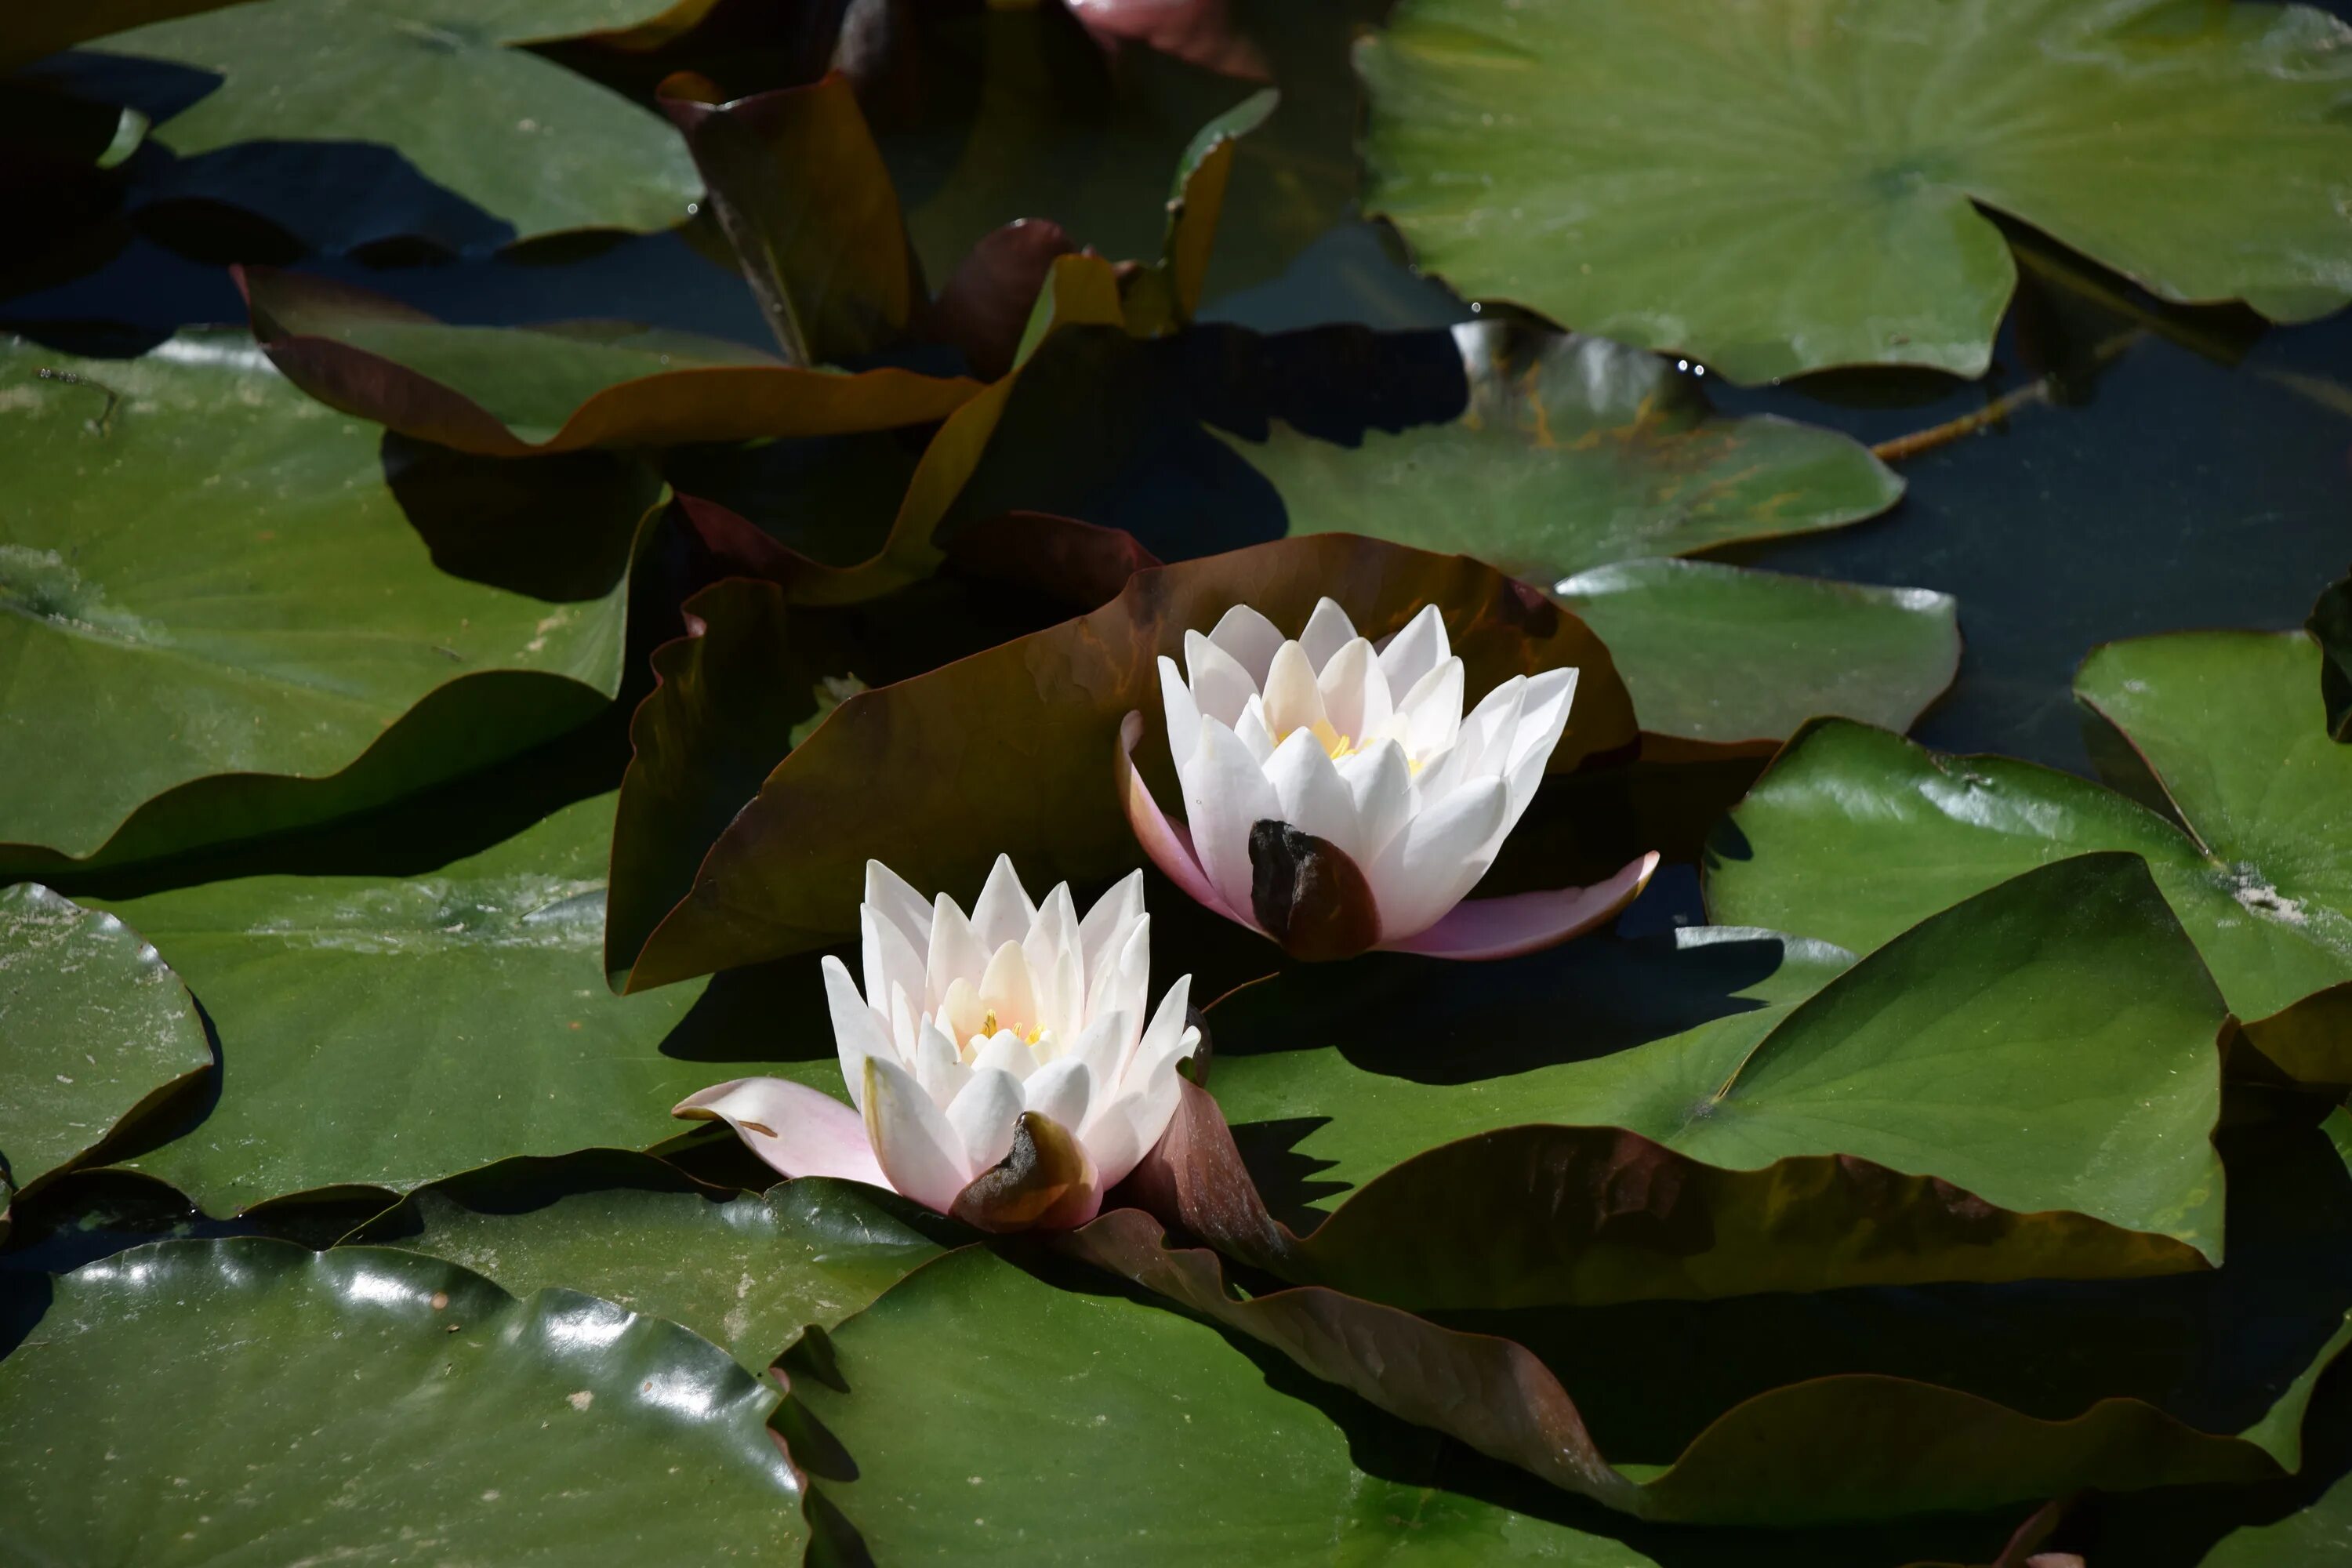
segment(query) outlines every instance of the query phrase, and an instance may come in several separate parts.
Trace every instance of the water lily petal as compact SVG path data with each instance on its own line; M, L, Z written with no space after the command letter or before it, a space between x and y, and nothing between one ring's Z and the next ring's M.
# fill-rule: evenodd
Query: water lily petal
M1314 669L1298 643L1285 643L1275 655L1263 695L1265 726L1278 743L1296 731L1329 723Z
M867 859L863 902L898 928L914 950L921 952L930 935L932 910L930 901L879 860Z
M1078 921L1074 902L1066 883L1058 884L1042 903L1022 946L1035 995L1035 1010L1028 1021L1060 1034L1078 1026L1086 996L1078 938Z
M994 863L972 910L971 925L983 951L992 954L1006 942L1018 942L1030 928L1036 912L1008 856L1000 855Z
M1392 740L1379 742L1353 769L1341 769L1350 786L1358 817L1357 847L1350 850L1360 865L1373 860L1391 842L1411 815L1414 802L1412 773L1402 743Z
M805 1085L769 1076L735 1079L698 1091L676 1106L671 1114L683 1120L724 1120L759 1158L786 1176L823 1176L856 1181L888 1189L891 1184L876 1159L859 1113L838 1100Z
M1230 730L1218 721L1204 719L1201 748L1183 776L1185 809L1194 852L1226 910L1249 910L1252 871L1249 851L1249 833L1256 822L1279 816L1279 805L1271 784Z
M864 994L879 1006L891 998L894 989L903 989L910 998L919 999L925 993L927 982L922 950L910 942L901 927L869 903L860 907L860 922ZM894 1040L903 1052L911 1043L910 1037L894 1033Z
M1189 686L1197 710L1203 720L1213 719L1229 727L1239 716L1244 703L1259 690L1259 682L1224 649L1196 632L1187 631L1185 637L1185 661Z
M968 1166L976 1173L1002 1161L1012 1145L1014 1123L1024 1106L1023 1085L1010 1074L995 1068L972 1071L969 1082L945 1110L947 1121L961 1141Z
M926 1019L919 1027L910 1066L915 1077L935 1104L945 1107L965 1088L971 1070L961 1063L956 1045L935 1023Z
M1397 713L1405 721L1408 752L1415 757L1426 757L1454 744L1461 726L1464 689L1464 666L1459 658L1449 657L1443 659L1413 685L1397 706Z
M1097 1086L1114 1086L1124 1058L1135 1037L1135 1015L1122 1011L1096 1014L1071 1044L1066 1058L1085 1063Z
M1027 960L1019 942L1007 941L993 951L979 987L982 1005L995 1016L1001 1027L1011 1028L1034 1025L1038 1016L1037 996Z
M1024 1079L1036 1070L1035 1056L1021 1039L1009 1030L1000 1030L986 1040L976 1053L971 1066L973 1072L991 1070L1004 1072L1017 1079Z
M1514 767L1529 753L1538 754L1547 762L1563 732L1577 689L1580 672L1574 668L1548 670L1529 678L1526 702L1509 763Z
M1530 685L1524 676L1514 676L1494 688L1463 721L1454 751L1465 756L1465 777L1485 774L1505 775L1514 752Z
M891 1057L895 1051L882 1017L865 1003L841 960L826 954L821 964L830 1016L845 1083L862 1108L863 1062L872 1056Z
M1366 871L1380 909L1381 943L1388 943L1424 930L1460 900L1487 868L1475 858L1501 824L1507 799L1502 780L1489 777L1470 782L1413 816Z
M864 1124L876 1159L894 1190L944 1215L971 1174L964 1157L962 1141L913 1077L897 1064L878 1058L867 1058L863 1098Z
M1104 893L1088 910L1080 923L1080 947L1088 982L1118 953L1129 936L1129 927L1144 913L1144 880L1139 868L1127 875Z
M1277 627L1265 615L1245 605L1236 605L1223 616L1209 635L1209 640L1232 658L1248 676L1254 687L1262 687L1275 652L1285 639Z
M1083 1125L1095 1090L1093 1075L1087 1064L1073 1058L1066 1058L1044 1065L1021 1086L1025 1109L1045 1116L1074 1132Z
M1317 683L1329 721L1337 731L1363 746L1386 725L1392 714L1391 698L1370 642L1359 637L1351 639L1321 666Z
M1320 672L1341 648L1357 638L1356 629L1343 609L1331 598L1326 596L1319 599L1298 639L1307 658L1315 670Z
M1266 723L1262 695L1254 694L1244 706L1242 713L1232 728L1252 757L1262 765L1271 757L1276 743L1274 734Z
M1173 1065L1190 1056L1200 1041L1200 1029L1189 1022L1191 977L1188 973L1171 986L1122 1069L1118 1087L1120 1093L1129 1092L1150 1077L1173 1068Z
M1359 853L1360 820L1353 797L1319 741L1307 731L1294 731L1276 750L1265 772L1277 797L1280 818L1311 835L1328 840L1352 857Z
M1643 856L1603 882L1588 888L1571 888L1463 901L1421 933L1381 944L1391 950L1457 960L1499 959L1533 952L1565 941L1608 921L1637 898L1660 860L1655 852Z
M1380 663L1391 692L1407 692L1452 652L1442 616L1434 605L1425 606L1407 626L1393 636L1379 654Z
M1188 827L1169 822L1132 763L1132 752L1142 733L1143 715L1134 710L1122 721L1121 746L1117 763L1120 795L1130 826L1149 858L1179 888L1196 901L1225 918L1245 925L1250 922L1229 907L1200 861Z
M944 1012L949 993L959 981L974 992L989 955L959 904L943 894L935 900L930 946L926 957L925 996L932 1009ZM977 1028L975 1014L971 1027Z
M1113 1014L1123 1014L1131 1020L1143 1017L1148 996L1150 929L1148 916L1138 921L1129 932L1127 942L1095 975L1087 1002L1087 1015L1092 1019Z
M1194 699L1172 659L1163 655L1157 659L1168 741L1171 758L1180 764L1198 748L1200 714Z

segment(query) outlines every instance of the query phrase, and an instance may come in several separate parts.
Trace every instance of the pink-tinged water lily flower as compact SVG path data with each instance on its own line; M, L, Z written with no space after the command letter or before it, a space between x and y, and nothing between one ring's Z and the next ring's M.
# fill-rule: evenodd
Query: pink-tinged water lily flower
M1122 730L1121 788L1130 823L1155 864L1191 896L1217 913L1270 936L1297 959L1343 958L1375 947L1452 958L1500 958L1561 942L1612 916L1642 890L1658 860L1650 853L1599 885L1465 901L1531 801L1568 719L1578 671L1564 668L1505 680L1465 715L1464 669L1435 606L1426 607L1381 648L1360 637L1340 606L1325 597L1295 641L1250 607L1233 608L1208 635L1186 633L1184 671L1166 656L1158 660L1170 751L1181 782L1185 824L1170 823L1130 762L1144 716L1130 712Z
M1187 1023L1191 976L1179 978L1147 1016L1150 931L1139 870L1110 889L1080 919L1066 883L1034 905L1007 858L999 857L970 916L944 894L931 903L879 862L869 861L862 909L864 994L837 957L822 965L842 1073L856 1110L811 1087L772 1078L741 1079L698 1092L674 1109L677 1117L725 1120L764 1161L785 1174L837 1176L890 1188L929 1207L997 1230L1081 1225L1161 1136L1179 1102L1177 1067L1198 1045L1199 1030Z

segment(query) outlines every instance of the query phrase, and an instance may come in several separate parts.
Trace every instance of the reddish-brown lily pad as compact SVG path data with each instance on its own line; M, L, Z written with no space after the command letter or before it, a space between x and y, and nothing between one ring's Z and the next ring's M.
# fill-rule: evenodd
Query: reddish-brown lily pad
M1496 570L1465 558L1337 534L1291 540L1140 572L1102 609L929 672L848 698L740 805L682 899L635 952L612 946L607 968L632 969L631 990L809 950L854 932L866 859L880 858L919 886L956 894L974 891L997 853L1010 853L1031 879L1094 878L1141 863L1114 786L1121 721L1130 710L1158 711L1156 657L1179 650L1185 630L1208 628L1233 605L1251 603L1282 626L1302 626L1318 598L1332 596L1368 637L1391 635L1425 605L1440 605L1471 689L1483 692L1509 676L1570 665L1582 670L1575 706L1550 766L1559 772L1636 741L1632 706L1604 647L1575 616ZM726 710L704 710L666 735L640 731L615 848L615 911L632 907L625 869L640 857L632 835L635 795L706 727L732 722ZM1169 786L1164 739L1154 727L1142 761Z
M797 366L731 342L613 322L565 322L522 328L457 326L362 289L260 268L236 269L250 305L255 335L278 370L320 402L414 437L484 456L516 457L606 447L830 435L929 423L944 418L982 390L976 382L887 367L856 374Z

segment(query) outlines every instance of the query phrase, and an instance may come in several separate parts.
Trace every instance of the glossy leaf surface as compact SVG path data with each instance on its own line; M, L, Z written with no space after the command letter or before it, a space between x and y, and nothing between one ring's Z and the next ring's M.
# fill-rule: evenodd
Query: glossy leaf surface
M625 465L485 471L437 454L386 445L381 432L333 414L287 384L238 332L185 331L137 360L81 360L19 341L0 349L0 386L16 404L0 435L12 494L0 528L1 660L10 671L0 751L29 758L72 733L75 767L7 767L0 777L0 858L32 870L68 856L127 859L328 818L496 760L582 721L609 700L621 680L626 572L635 525L656 494L650 477ZM559 510L568 557L551 573L513 556Z
M2023 221L2172 300L2242 300L2277 321L2317 317L2352 299L2352 219L2337 199L2352 139L2337 110L2348 71L2343 22L2304 6L2188 7L2158 0L1769 0L1737 10L1588 1L1523 8L1500 0L1412 0L1357 57L1369 90L1366 206L1397 222L1421 262L1470 298L1516 300L1572 328L1695 357L1744 383L1848 363L1910 363L1980 375L2016 275L2006 240L1976 204Z
M19 883L0 890L0 1192L24 1192L96 1149L120 1121L212 1065L202 1020L185 987L142 937L111 915L83 907L37 883Z
M316 1254L280 1241L247 1239L165 1243L120 1255L65 1275L32 1338L0 1364L0 1415L10 1434L10 1462L0 1477L0 1546L14 1561L212 1564L258 1552L279 1561L410 1558L425 1539L444 1561L553 1563L620 1554L632 1563L689 1564L775 1559L797 1550L802 1534L795 1479L764 1426L777 1398L710 1343L677 1327L564 1289L518 1300L467 1269L392 1249L348 1248Z
M857 1184L810 1178L781 1184L763 1194L723 1194L700 1187L649 1156L593 1152L562 1159L506 1162L414 1192L394 1211L365 1226L357 1239L391 1244L478 1270L519 1297L550 1286L587 1292L636 1312L681 1323L730 1350L747 1370L761 1373L812 1324L830 1329L941 1250L901 1218L898 1200Z

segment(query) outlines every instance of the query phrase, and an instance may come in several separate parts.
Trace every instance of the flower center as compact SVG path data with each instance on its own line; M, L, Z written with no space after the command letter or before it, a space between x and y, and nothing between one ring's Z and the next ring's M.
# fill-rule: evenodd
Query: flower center
M1328 719L1318 719L1307 728L1332 761L1336 762L1362 754L1378 742L1365 742L1339 732ZM1423 760L1408 752L1407 763L1409 773L1417 776L1423 767ZM1295 731L1286 731L1276 738L1277 743Z
M967 1065L995 1035L1008 1029L1035 1054L1041 1047L1051 1047L1053 1040L1052 1032L1040 1025L1001 1021L996 1011L992 1007L983 1014L979 1030L965 1042L961 1054Z

